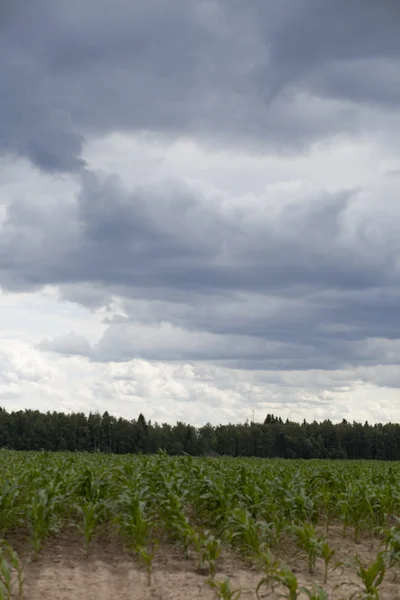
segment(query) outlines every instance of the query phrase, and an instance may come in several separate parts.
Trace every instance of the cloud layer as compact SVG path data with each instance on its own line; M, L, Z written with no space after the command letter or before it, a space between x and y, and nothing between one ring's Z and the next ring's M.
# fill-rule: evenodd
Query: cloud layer
M59 300L51 305L46 326L37 327L33 308L3 339L26 338L19 351L26 352L27 345L45 361L60 360L63 366L85 364L95 372L110 365L146 364L165 369L193 368L205 378L202 365L212 369L216 389L225 369L231 369L230 392L212 396L219 402L245 402L236 375L251 380L255 372L265 392L276 372L281 390L294 372L326 373L326 396L335 392L332 373L346 373L348 390L353 389L363 368L363 384L397 390L391 375L384 384L373 369L395 369L400 359L398 308L400 297L399 266L398 140L399 109L400 10L395 2L264 1L186 0L129 2L118 0L114 4L57 0L14 3L6 1L0 9L0 88L7 91L0 100L0 287L14 298L14 311L3 301L4 310L17 320L21 310L16 297L44 298L49 288ZM73 305L97 319L92 332L73 310L60 330L58 311ZM310 378L304 385L304 397L326 408L324 397ZM207 394L190 387L181 396L187 402ZM0 371L10 374L10 358L4 358ZM249 402L260 393L250 386ZM16 392L7 378L9 398Z
M348 3L342 0L333 5L327 0L285 1L277 5L274 1L231 2L227 0L171 0L167 6L160 0L129 2L118 0L114 3L87 1L41 0L33 6L27 2L16 3L6 0L2 20L0 86L9 93L1 95L1 136L3 149L28 158L41 168L51 171L74 171L82 166L81 152L85 137L116 131L151 132L167 136L196 136L211 144L230 143L255 149L267 148L292 152L322 137L373 132L389 136L388 123L398 123L397 107L400 90L396 65L400 51L399 9L395 0L377 4L371 0Z
M331 194L297 181L268 187L261 196L234 197L220 192L208 196L177 183L165 182L125 190L119 178L83 171L79 193L61 206L28 199L11 202L2 229L0 248L3 287L31 290L48 285L57 286L62 297L90 306L96 298L97 306L106 305L114 298L119 298L119 316L112 318L101 340L92 348L78 333L44 341L41 348L75 354L84 354L96 360L126 360L143 357L150 360L206 360L239 367L263 369L340 368L348 364L374 360L390 361L389 344L399 336L396 320L399 291L398 256L399 240L392 228L390 185L380 187L387 193L386 201L360 190L346 190ZM384 353L376 338L387 339L388 351ZM88 301L83 290L92 289Z

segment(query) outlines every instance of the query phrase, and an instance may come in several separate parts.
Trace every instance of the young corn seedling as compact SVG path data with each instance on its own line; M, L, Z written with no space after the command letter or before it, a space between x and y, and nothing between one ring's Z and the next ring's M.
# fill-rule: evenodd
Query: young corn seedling
M354 536L354 540L356 544L359 544L361 540L361 535L366 529L371 528L372 530L373 522L373 511L370 500L365 494L358 502L351 506L350 515L353 524Z
M37 556L40 551L44 541L51 531L54 525L55 519L55 504L49 496L46 489L41 489L36 490L27 509L28 522L35 559Z
M328 594L324 589L319 586L316 585L310 590L304 587L301 588L301 592L305 594L309 599L310 600L329 600L329 598Z
M259 598L259 592L262 586L271 586L271 592L275 591L274 590L274 584L279 581L280 565L280 561L273 556L271 552L267 549L261 556L259 562L264 574L257 586L256 591L257 598Z
M101 501L85 501L82 505L77 507L82 517L83 523L79 527L84 536L86 557L89 555L90 546L97 526L103 519L105 512L105 504Z
M321 507L325 524L325 531L326 535L328 535L332 517L332 513L335 511L334 494L332 490L334 483L330 475L324 475L321 481L321 475L319 475L315 478L314 482L317 486L316 492L319 497L321 503Z
M361 590L353 595L354 598L359 598L371 600L379 600L380 596L379 588L383 581L386 571L386 566L384 553L379 553L374 562L368 567L363 566L359 558L356 558L356 564L358 565L357 574L362 582L362 586Z
M208 487L200 493L200 498L205 516L212 517L216 528L218 531L222 531L226 523L226 517L232 510L233 506L233 495L232 490L229 486L229 482L222 483L218 485L216 482L208 481L203 485Z
M399 524L391 528L386 534L385 541L385 545L389 558L389 568L391 568L396 564L400 563L400 531Z
M10 545L4 541L0 541L0 600L12 600L14 589L15 575L16 575L18 587L18 597L22 597L23 591L23 579L22 568L17 554Z
M371 535L377 530L381 530L387 525L388 516L394 513L392 489L390 485L386 484L382 489L376 490L377 489L371 490L370 497L371 504L373 513L374 527L371 527Z
M154 543L151 551L147 548L141 547L137 549L137 553L139 558L145 566L147 575L147 582L149 587L151 584L151 578L153 567L153 562L155 551L156 544Z
M121 532L124 536L127 544L130 549L134 551L137 556L145 565L148 577L149 585L151 579L152 563L154 556L154 543L152 552L149 548L150 544L149 539L152 523L147 516L145 502L140 499L138 495L127 495L123 497L121 504L122 511L117 517L117 521Z
M344 536L349 525L353 527L354 537L355 544L360 544L362 532L373 524L373 510L369 496L367 487L363 485L354 486L350 485L340 503L342 515L343 529Z
M257 523L259 524L261 536L268 548L275 548L278 546L283 534L288 528L287 522L281 516L277 511L273 511L272 507L267 510L265 510L261 516L262 521Z
M148 538L150 528L150 524L145 513L145 502L140 500L138 496L133 497L125 500L120 513L117 518L120 530L124 535L130 548L135 551L145 546Z
M217 562L221 554L222 548L220 540L210 533L211 532L206 531L203 536L201 541L200 556L200 570L205 561L208 564L209 572L212 579L215 577L217 569Z
M181 502L176 494L172 494L162 503L163 507L163 519L168 525L168 529L175 540L179 540L183 545L185 558L189 560L190 554L190 548L193 547L198 554L200 562L199 568L202 569L201 558L201 536L190 523L188 518L184 512Z
M296 538L298 548L299 548L305 551L307 555L307 561L309 573L313 575L315 568L317 558L321 555L321 551L323 546L324 540L317 532L314 525L304 523L304 524L294 527L294 531Z
M228 540L238 546L242 551L244 555L250 557L250 558L259 557L263 549L262 547L259 524L252 518L247 510L242 508L235 508L227 519L227 526L226 528Z
M9 530L13 527L18 524L19 512L19 505L20 489L17 482L10 482L7 478L0 487L0 535L4 535Z
M353 560L357 568L357 575L361 583L354 584L358 589L350 596L350 600L356 599L359 600L380 600L380 587L384 579L386 572L385 552L380 552L374 561L368 567L364 567L358 556ZM335 589L339 588L343 584L339 584Z
M329 542L324 541L320 549L320 555L324 563L324 584L326 584L328 579L329 569L330 564L335 554L335 550L330 547L328 543Z
M238 600L241 596L241 590L237 589L235 590L231 588L229 576L228 578L227 576L223 582L219 582L212 579L208 580L207 583L215 592L216 596L219 600Z
M190 523L188 518L184 511L183 505L183 501L179 494L174 488L175 487L171 481L165 477L164 482L163 498L160 503L161 512L163 519L168 525L168 529L174 538L179 540L183 544L184 548L185 558L189 558L189 550L192 545L199 554L201 550L201 537Z
M186 559L189 559L190 555L190 547L193 546L199 557L199 568L201 571L203 567L202 562L201 543L201 539L198 533L190 524L186 516L182 513L176 515L172 522L176 532L184 547L184 554Z
M283 568L278 574L277 580L282 586L286 588L288 593L287 600L296 600L299 598L301 591L299 588L297 578L292 571L288 568Z

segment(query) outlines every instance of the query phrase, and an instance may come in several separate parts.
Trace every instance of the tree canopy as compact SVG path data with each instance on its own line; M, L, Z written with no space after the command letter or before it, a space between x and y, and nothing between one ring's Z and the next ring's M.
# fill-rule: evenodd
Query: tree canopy
M292 458L372 459L400 460L400 425L396 423L376 424L348 422L344 419L336 425L329 420L308 423L305 419L301 424L268 414L263 422L218 425L214 426L209 423L199 428L179 421L174 425L153 423L140 414L137 419L129 420L112 416L107 411L102 415L93 412L88 415L81 413L43 412L30 410L8 412L0 407L0 446L18 450L83 451L95 451L118 453L153 453L161 449L172 455L187 453L195 456L216 455Z

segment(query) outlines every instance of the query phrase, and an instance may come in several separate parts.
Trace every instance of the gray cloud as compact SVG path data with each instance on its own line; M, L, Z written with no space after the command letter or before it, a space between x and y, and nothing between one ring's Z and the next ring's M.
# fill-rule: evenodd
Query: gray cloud
M399 214L396 183L378 183L376 189L344 189L335 193L309 187L278 196L271 187L258 197L203 192L179 181L164 181L126 189L118 178L90 171L83 158L85 141L114 132L139 132L167 140L184 136L227 151L235 144L245 152L301 152L315 142L338 136L394 136L398 123L400 36L399 8L396 2L309 0L299 1L171 0L167 5L160 0L104 2L69 0L39 0L35 2L3 3L0 30L0 89L8 91L0 96L0 153L23 157L50 174L72 173L80 183L80 193L63 200L32 195L8 199L5 219L0 226L0 286L13 290L35 290L49 284L59 287L61 296L94 309L109 305L109 325L101 340L92 347L79 333L43 340L40 348L62 354L83 354L95 360L123 360L143 356L152 360L199 360L246 368L277 369L337 368L348 365L397 362L399 279ZM112 302L120 297L121 314L113 314Z
M168 182L139 187L129 192L117 178L85 171L80 194L65 207L62 229L57 228L59 213L53 214L32 202L12 204L0 238L2 285L9 286L15 272L17 285L58 285L63 297L91 307L111 306L114 297L119 297L121 310L111 321L101 341L92 349L80 338L58 338L43 343L41 348L69 354L82 353L96 360L125 360L136 357L158 360L209 360L236 367L257 368L338 368L347 364L372 364L378 360L389 364L391 355L372 343L364 353L362 343L377 338L396 339L400 334L396 319L400 288L397 261L399 239L379 200L368 207L360 191L345 191L334 194L308 189L298 191L297 197L280 198L279 204L273 195L246 202L221 195L208 197L177 183Z
M51 40L48 36L52 26L52 11L43 13L40 18L40 5L37 12L27 2L13 3L6 0L3 10L4 14L0 24L0 86L3 91L0 98L0 152L25 157L41 168L48 171L65 172L81 168L85 163L80 157L84 136L75 129L68 109L62 99L56 99L57 83L45 69L46 54L51 55Z
M379 4L371 0L356 0L351 3L341 0L335 3L307 0L301 3L285 2L280 10L280 15L267 30L267 38L271 45L272 64L276 66L275 73L275 81L283 83L300 82L304 78L319 92L329 92L329 96L350 99L362 103L374 100L384 101L386 91L388 101L393 92L388 77L385 82L387 87L378 95L380 86L370 77L371 73L365 68L368 64L375 68L382 84L386 74L379 71L379 61L388 61L388 66L400 57L399 22L400 8L396 0L389 0ZM266 19L270 9L268 3L259 2L259 10L262 18ZM349 79L349 67L354 69L355 76L357 63L361 68L355 81Z
M51 0L38 0L34 6L28 2L6 3L0 39L0 88L8 91L0 98L0 150L26 157L42 169L53 171L74 171L84 166L81 155L85 137L116 131L149 131L166 136L195 136L210 144L238 143L253 149L296 151L325 136L387 130L389 116L395 123L400 90L397 65L400 48L400 28L399 9L395 1L379 2L312 0L299 3L294 0L277 3L272 1L232 2L228 0L173 0L167 4L159 0L131 2L116 0L111 11L108 2ZM362 112L370 106L376 107L374 112Z
M70 332L67 334L58 336L52 339L46 338L38 345L39 349L46 351L72 356L74 355L91 356L92 351L89 342L85 337L74 332Z
M346 241L346 213L350 210L352 193L345 192L334 195L324 193L277 205L274 198L261 198L254 206L231 203L229 198L204 198L199 193L176 184L161 184L144 186L131 193L123 189L117 177L103 177L87 172L82 178L82 188L76 202L56 207L56 201L44 206L29 199L11 203L0 239L0 267L25 280L27 287L33 284L88 282L130 287L196 291L212 293L220 290L261 292L285 289L295 295L302 286L320 287L332 284L336 287L363 289L373 282L384 284L392 274L390 261L387 265L389 248L370 259L375 250L373 240L365 239L361 249L357 244L357 236Z

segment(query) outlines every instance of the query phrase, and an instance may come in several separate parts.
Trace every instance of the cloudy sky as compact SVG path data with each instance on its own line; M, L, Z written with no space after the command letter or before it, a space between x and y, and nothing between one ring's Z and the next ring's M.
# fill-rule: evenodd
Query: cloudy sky
M253 417L262 421L268 412L295 419L400 420L400 109L400 4L395 0L116 0L0 0L0 405L10 409L100 411L135 419L141 410L150 420L228 423Z

